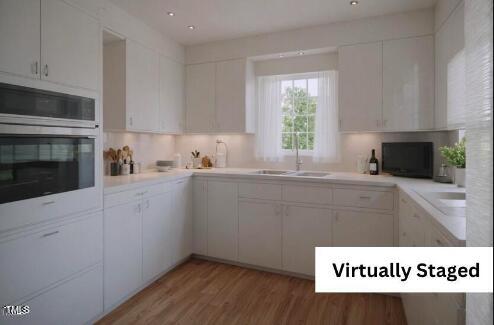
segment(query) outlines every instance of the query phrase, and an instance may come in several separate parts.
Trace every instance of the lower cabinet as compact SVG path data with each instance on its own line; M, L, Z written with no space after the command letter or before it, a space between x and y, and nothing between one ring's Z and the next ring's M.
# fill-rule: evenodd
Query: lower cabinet
M134 291L139 288L142 282L142 252L141 221L142 205L141 200L105 209L104 216L104 246L105 250L104 257L104 302L105 310L110 309Z
M198 178L192 180L192 190L193 212L193 254L206 255L208 254L207 243L207 181L202 179L196 179Z
M214 181L208 181L207 188L207 244L208 256L223 259L237 261L237 239L238 226L237 203L237 183L232 182Z
M335 210L334 214L332 232L332 246L343 247L375 246L376 247L392 247L394 243L393 238L393 215L369 212L360 212L345 210Z
M282 265L282 207L279 203L239 201L238 239L239 261L243 263L251 264L276 269L281 269Z
M172 211L170 223L171 229L170 234L171 238L170 247L171 251L172 263L174 265L186 258L192 253L193 227L192 221L191 196L192 194L190 180L188 179L183 179L173 183L172 202Z
M142 233L143 256L142 261L143 280L146 282L152 279L172 266L173 262L170 247L170 241L173 237L173 233L171 225L173 219L171 213L172 193L168 192L144 200L143 204Z
M287 205L284 206L283 225L283 270L314 276L315 270L315 247L319 247L331 246L331 211L328 209Z

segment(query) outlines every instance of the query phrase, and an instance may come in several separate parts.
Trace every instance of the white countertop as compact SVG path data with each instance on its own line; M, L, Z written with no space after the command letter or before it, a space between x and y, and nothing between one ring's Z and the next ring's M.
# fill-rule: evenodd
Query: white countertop
M433 217L437 224L461 242L465 242L466 230L466 218L462 217L452 217L444 214L419 195L417 192L432 192L436 191L449 192L464 192L464 189L459 188L453 184L443 184L434 182L431 180L397 177L386 175L374 175L343 172L331 172L327 177L308 177L253 174L251 173L260 169L242 168L215 168L211 169L173 169L167 172L148 171L139 174L122 176L104 176L104 193L109 194L147 185L173 180L194 175L208 177L227 177L257 179L276 181L293 181L367 186L397 187L408 195L422 208Z

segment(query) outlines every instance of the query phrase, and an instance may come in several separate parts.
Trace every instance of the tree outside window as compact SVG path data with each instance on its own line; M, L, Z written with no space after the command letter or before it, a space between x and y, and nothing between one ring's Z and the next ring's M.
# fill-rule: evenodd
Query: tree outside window
M295 79L282 81L282 150L294 150L294 140L295 134L299 132L299 149L311 152L314 148L315 124L315 115L317 107L317 78L309 79Z

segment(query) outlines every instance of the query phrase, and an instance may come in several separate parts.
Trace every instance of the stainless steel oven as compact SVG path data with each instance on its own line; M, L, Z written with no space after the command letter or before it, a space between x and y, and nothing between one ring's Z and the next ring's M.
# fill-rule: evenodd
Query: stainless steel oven
M100 132L96 120L95 99L50 92L23 87L0 84L0 231L86 210L101 207L101 163L99 137Z

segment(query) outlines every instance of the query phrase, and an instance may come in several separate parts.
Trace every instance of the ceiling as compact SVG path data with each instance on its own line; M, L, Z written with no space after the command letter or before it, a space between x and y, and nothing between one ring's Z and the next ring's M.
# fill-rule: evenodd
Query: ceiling
M189 45L254 35L259 34L324 24L332 22L357 19L367 17L383 15L432 7L437 0L359 0L359 5L351 6L348 0L111 0L113 3L182 44ZM197 28L193 30L187 29L188 25L193 25ZM166 12L173 12L176 16L170 17Z

